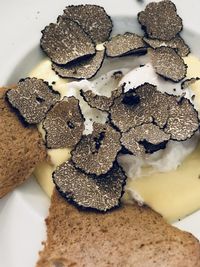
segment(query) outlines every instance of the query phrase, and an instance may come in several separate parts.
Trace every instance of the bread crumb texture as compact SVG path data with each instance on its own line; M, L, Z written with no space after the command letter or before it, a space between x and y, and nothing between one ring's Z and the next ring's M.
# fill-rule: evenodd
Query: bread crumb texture
M36 127L34 126L29 126L25 125L23 121L19 117L14 109L10 107L5 98L5 94L8 88L0 88L0 152L0 198L1 198L16 187L26 180L32 173L34 169L37 164L43 161L47 158L46 150L41 137Z
M147 207L140 207L136 205L127 205L105 214L78 210L77 208L66 202L55 190L51 200L49 215L46 220L47 228L47 240L44 244L44 248L37 263L36 267L72 267L76 266L81 267L109 267L113 266L122 267L161 267L196 267L200 266L200 244L191 234L182 231L166 223L161 216Z

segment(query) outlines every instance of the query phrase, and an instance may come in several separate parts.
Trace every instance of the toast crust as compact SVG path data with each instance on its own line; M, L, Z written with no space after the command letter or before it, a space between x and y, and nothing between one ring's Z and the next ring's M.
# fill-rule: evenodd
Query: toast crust
M0 199L12 190L17 186L24 182L32 173L36 165L41 162L47 160L47 155L45 147L42 138L37 129L36 126L29 126L25 125L16 112L9 104L6 100L6 93L9 88L0 88L0 152Z
M47 228L47 240L44 244L44 248L37 263L36 267L70 267L74 266L81 267L85 266L90 267L109 267L113 266L122 267L150 267L200 267L200 245L197 239L190 234L182 231L166 223L162 217L148 207L140 207L137 205L126 205L111 212L104 213L106 214L78 210L77 208L67 202L54 190L48 217L46 220Z

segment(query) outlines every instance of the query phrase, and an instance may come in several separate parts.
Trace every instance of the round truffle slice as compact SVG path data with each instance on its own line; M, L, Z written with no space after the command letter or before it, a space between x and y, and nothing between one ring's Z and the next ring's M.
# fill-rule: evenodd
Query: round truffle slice
M156 48L164 46L172 48L176 50L178 55L182 57L183 57L187 56L190 52L190 48L189 47L182 38L181 36L177 35L176 37L168 41L165 41L156 39L152 39L144 37L143 40L150 46L155 49Z
M133 90L132 89L125 93L121 94L121 96L115 99L114 103L111 107L110 112L110 117L111 121L116 127L120 129L121 132L127 132L130 128L138 126L144 123L149 123L154 120L159 127L163 127L166 123L168 116L168 111L167 96L164 94L156 90L156 86L146 83Z
M71 147L70 148L74 146L78 143L81 138L82 134L84 130L84 119L81 112L79 105L79 101L74 97L68 97L70 98L65 98L61 101L55 104L55 105L48 113L43 123L43 127L46 132L46 143L48 148L54 148L52 149L60 148Z
M187 65L185 64L183 59L174 51L174 49L167 47L160 47L150 52L150 56L152 64L157 74L158 74L167 79L171 80L175 82L179 82L180 81L186 77L187 67Z
M115 90L111 92L111 97L101 96L103 95L98 95L94 94L91 90L85 91L81 90L81 94L84 99L92 108L96 108L103 111L109 111L114 101L114 99L118 97L122 92L122 88L120 87Z
M143 153L152 153L162 148L163 143L166 143L170 138L170 134L167 134L157 126L151 123L149 124L144 124L140 126L131 129L127 132L122 134L122 136L121 141L123 146L136 156L141 156L145 154Z
M169 107L168 100L168 95L157 90L156 86L153 85L148 83L138 86L135 90L135 94L140 98L142 110L145 112L146 116L148 115L152 117L154 122L161 128L163 128L166 124L169 115L168 112L168 105Z
M65 10L64 9L64 13L63 18L68 18L79 23L79 24L84 30L92 39L96 44L105 42L109 37L112 30L112 21L110 17L107 14L103 7L102 7L95 5L91 5L87 4L85 5L67 6Z
M157 3L155 2L150 3L146 6L145 10L139 13L138 16L138 20L142 27L150 38L164 40L170 40L176 36L181 31L183 27L182 22L182 20L177 14L176 6L171 1L167 0L164 0Z
M88 175L75 168L72 162L69 161L59 166L53 174L53 180L59 192L69 201L71 201L80 207L93 209L101 211L106 211L117 206L119 206L121 197L123 193L123 188L125 184L126 177L123 171L119 165L115 163L110 171L106 175L96 176Z
M17 85L17 88L8 90L7 94L7 98L11 105L18 110L20 114L28 124L36 124L41 122L45 118L46 114L49 110L60 98L60 94L52 89L47 83L40 79L32 78L27 78L19 81Z
M92 134L82 136L80 141L75 148L71 153L72 157L72 161L74 162L75 166L85 172L85 173L99 175L107 173L112 167L117 155L121 148L120 140L121 134L113 128L107 124L103 124L93 123L93 130Z
M95 55L85 59L84 58L79 60L79 59L73 62L66 65L60 65L53 63L52 65L52 69L60 76L66 78L85 79L89 79L93 77L98 71L101 67L104 59L105 51L97 51Z
M95 48L93 43L91 39L84 31L79 25L79 24L74 21L67 19L64 20L60 18L58 23L56 24L51 23L50 25L45 27L45 28L42 32L42 37L40 41L41 46L43 50L51 59L54 63L61 64L66 64L74 60L87 56L95 54Z
M133 54L143 53L147 51L147 47L145 43L142 38L136 34L128 32L124 34L120 34L113 37L105 44L106 50L106 55L109 57L117 57L126 55Z
M171 134L171 139L179 141L183 141L192 137L197 130L199 129L199 124L198 113L195 109L191 102L187 99L183 97L178 100L180 101L177 101L177 97L175 96L170 96L169 117L167 124L164 130L166 133Z
M114 104L111 106L110 113L110 117L111 123L115 125L121 132L125 132L131 128L146 122L152 122L152 117L148 115L150 114L145 114L145 112L142 106L141 105L140 99L135 93L132 89L130 91L124 94L122 94L114 100Z

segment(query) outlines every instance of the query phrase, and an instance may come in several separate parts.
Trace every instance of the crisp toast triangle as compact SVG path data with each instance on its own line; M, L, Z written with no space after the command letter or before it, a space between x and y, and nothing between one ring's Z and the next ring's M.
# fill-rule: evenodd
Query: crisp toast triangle
M76 266L81 267L85 266L90 267L109 267L113 266L134 267L161 267L200 267L200 245L197 239L189 233L180 230L166 223L161 216L146 206L140 207L136 204L132 205L123 205L119 208L110 212L102 213L81 210L69 203L59 195L55 189L52 196L48 219L46 219L47 229L47 239L44 245L44 249L40 254L40 258L36 266L39 267L72 267Z
M25 125L14 109L10 106L6 100L6 93L9 88L0 88L0 152L0 198L1 198L11 191L17 186L24 182L32 173L37 164L47 159L47 155L45 147L42 138L37 129L36 126L29 126Z

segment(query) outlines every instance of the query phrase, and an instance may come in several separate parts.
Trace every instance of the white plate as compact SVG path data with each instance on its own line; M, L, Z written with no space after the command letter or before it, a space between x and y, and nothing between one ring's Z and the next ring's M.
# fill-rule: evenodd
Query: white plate
M69 1L63 0L52 1L44 0L7 0L0 3L0 31L1 35L0 50L1 67L0 78L0 84L5 85L10 83L14 83L20 78L26 75L29 71L40 59L42 55L39 49L40 30L49 23L55 20L58 14L60 14L66 5L71 4L89 3L98 4L104 6L108 13L118 21L120 16L125 17L124 24L131 30L139 31L139 27L134 26L136 19L136 14L145 6L136 0L125 0L121 1L111 0L73 0ZM1 200L0 201L0 267L34 267L38 256L38 252L41 248L41 241L45 239L45 229L44 218L48 215L49 200L37 184L34 179L31 179ZM185 37L192 46L194 53L200 56L200 51L199 47L200 39L200 31L199 8L196 0L176 0L178 12L184 20L185 33ZM196 237L200 239L200 211L175 224L180 228L187 230L193 233ZM117 32L122 32L122 26L118 24ZM126 18L132 16L133 20L129 23ZM151 1L144 1L146 3Z

